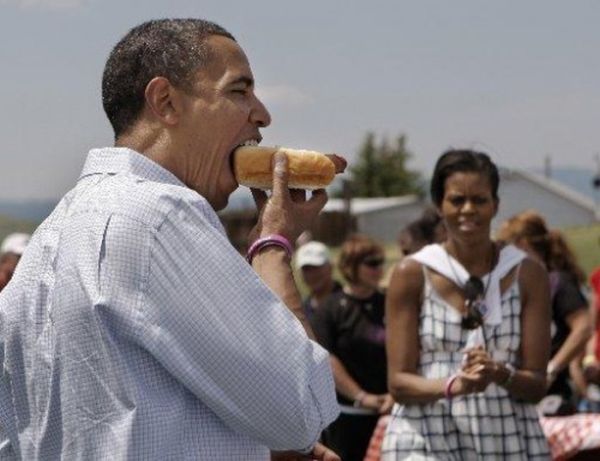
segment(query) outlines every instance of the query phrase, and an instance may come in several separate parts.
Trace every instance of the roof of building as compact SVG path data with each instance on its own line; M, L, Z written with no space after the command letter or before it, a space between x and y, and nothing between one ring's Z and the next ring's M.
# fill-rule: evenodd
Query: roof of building
M354 215L364 214L376 211L402 206L410 205L419 202L419 197L416 195L407 195L403 196L367 198L363 197L352 198L350 202L351 212ZM343 212L346 208L346 202L344 199L334 198L330 198L322 211L327 212Z
M578 192L555 180L532 173L521 170L503 168L500 172L502 179L510 180L510 179L515 177L520 178L535 184L551 193L559 196L566 200L571 202L575 205L592 212L597 211L593 200Z

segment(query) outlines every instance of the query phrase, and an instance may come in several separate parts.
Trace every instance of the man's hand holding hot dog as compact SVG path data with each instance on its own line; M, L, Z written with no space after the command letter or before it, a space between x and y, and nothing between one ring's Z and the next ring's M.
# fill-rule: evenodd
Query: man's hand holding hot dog
M286 155L278 153L273 156L273 191L269 198L264 191L257 189L251 189L259 214L257 223L250 233L249 241L250 245L258 238L262 238L273 235L281 235L291 243L305 230L310 226L327 201L327 193L323 189L314 191L308 201L304 190L289 190L288 185L288 161ZM295 284L290 263L290 255L280 246L273 245L266 247L252 257L252 266L262 279L275 293L279 295L288 308L298 317L310 337L314 338L311 328L306 320L301 307L301 297Z

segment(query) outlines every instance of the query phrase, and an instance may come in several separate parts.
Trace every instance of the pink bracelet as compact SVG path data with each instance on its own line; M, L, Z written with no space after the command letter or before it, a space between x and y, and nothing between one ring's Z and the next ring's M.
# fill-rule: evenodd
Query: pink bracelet
M459 376L458 374L452 374L446 381L445 385L444 394L446 399L451 400L453 397L451 389L452 385L454 382Z
M277 234L273 234L257 239L250 247L247 252L246 259L251 264L254 257L259 251L265 247L270 246L277 246L281 247L285 250L288 257L290 258L292 257L293 249L288 239L281 235Z

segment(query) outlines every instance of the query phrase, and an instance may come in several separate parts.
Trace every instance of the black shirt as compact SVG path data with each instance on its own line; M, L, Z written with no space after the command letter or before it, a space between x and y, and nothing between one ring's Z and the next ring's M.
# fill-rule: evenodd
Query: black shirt
M313 328L312 321L315 315L317 308L316 310L312 303L312 298L309 294L303 301L302 304L302 308L305 315L311 324ZM334 280L333 285L332 291L329 297L338 292L342 290L342 285L336 280ZM327 297L323 303L324 306L328 298Z
M384 294L377 292L368 299L358 299L341 291L333 295L329 299L316 314L313 320L313 326L318 342L340 360L352 378L368 393L379 394L387 393L387 381L384 316L385 301ZM338 393L338 400L343 404L353 403Z

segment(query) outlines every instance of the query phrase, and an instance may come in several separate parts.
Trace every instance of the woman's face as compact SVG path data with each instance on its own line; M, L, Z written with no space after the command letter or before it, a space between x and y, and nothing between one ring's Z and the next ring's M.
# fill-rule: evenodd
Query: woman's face
M498 203L493 197L490 181L486 176L476 172L456 172L449 176L445 182L444 196L439 210L444 220L449 238L454 238L460 240L472 241L473 239L490 238L490 224L497 211Z
M379 253L373 253L362 259L357 268L357 283L367 288L377 289L383 275L383 270L385 259L383 254Z

